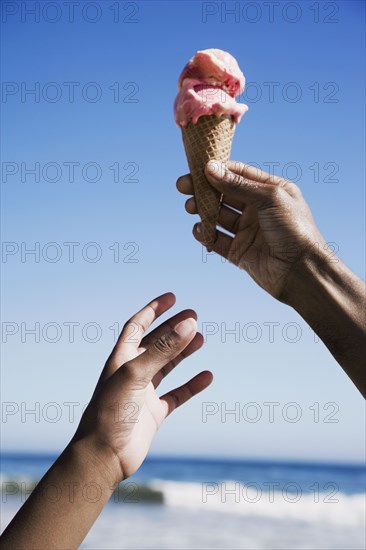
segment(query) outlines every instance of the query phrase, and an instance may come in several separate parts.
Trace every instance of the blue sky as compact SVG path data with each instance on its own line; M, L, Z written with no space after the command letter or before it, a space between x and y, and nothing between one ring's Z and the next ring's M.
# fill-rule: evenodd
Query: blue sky
M75 403L76 416L90 396L105 359L114 343L114 330L149 299L169 289L178 295L175 310L192 307L198 311L200 328L208 333L206 346L168 377L162 390L177 385L201 369L211 368L216 378L210 389L173 415L160 430L151 452L165 454L333 460L361 460L364 456L364 405L361 397L321 343L296 313L265 294L248 276L212 255L206 256L190 234L194 219L184 212L184 198L175 191L175 180L188 170L179 130L174 124L172 111L177 79L186 61L198 50L213 47L230 51L237 59L248 81L248 111L236 133L231 157L296 178L327 241L334 243L341 258L357 273L364 277L364 2L281 2L274 7L273 18L266 3L230 2L79 2L72 23L69 9L60 1L57 13L49 2L40 2L39 22L20 2L3 2L2 46L2 220L3 258L2 305L3 334L2 399L9 414L2 423L2 444L5 449L54 450L63 448L77 425L68 420L69 409L64 403ZM219 412L202 421L203 402L216 403ZM221 421L220 412L239 406L239 421L232 415ZM274 422L269 422L269 402L276 403ZM39 246L39 259L24 252ZM36 327L40 342L25 330ZM260 410L262 415L256 423L247 420ZM267 325L276 322L273 342ZM39 418L25 410L39 407ZM297 423L288 421L295 414L302 414ZM74 324L74 341L69 336L70 324ZM39 182L27 169L39 171ZM239 334L225 334L235 326ZM38 3L26 2L28 10ZM58 423L49 420L62 414Z

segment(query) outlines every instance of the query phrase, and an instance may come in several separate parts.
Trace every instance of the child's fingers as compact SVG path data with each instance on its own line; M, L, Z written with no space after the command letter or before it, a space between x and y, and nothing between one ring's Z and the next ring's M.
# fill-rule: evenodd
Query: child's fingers
M163 395L160 399L163 405L163 409L161 421L178 407L208 387L211 383L213 379L213 374L209 371L203 371L188 382L177 388Z
M105 379L112 375L119 367L131 358L131 356L135 356L144 334L155 320L166 311L172 307L176 300L174 294L170 293L166 293L153 300L133 316L124 326L113 350L107 362L104 370L101 379Z
M119 370L120 375L131 380L139 385L147 385L160 370L177 358L177 357L188 345L193 339L197 330L197 325L196 320L191 317L180 322L174 329L167 332L154 341L150 347L143 353L134 359L124 364Z

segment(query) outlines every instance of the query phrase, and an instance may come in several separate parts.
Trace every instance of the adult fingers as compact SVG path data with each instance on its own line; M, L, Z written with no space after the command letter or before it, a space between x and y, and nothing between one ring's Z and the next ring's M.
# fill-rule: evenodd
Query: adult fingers
M216 232L216 238L215 242L213 246L213 251L225 258L228 259L229 255L230 249L233 243L233 238L226 234L218 230ZM203 243L203 239L202 224L200 223L196 223L193 229L193 235L199 242Z
M189 195L194 195L194 191L192 179L189 173L188 175L181 176L177 181L177 188L182 194ZM224 195L222 200L222 204L224 204L239 211L243 210L246 205L242 202L231 198ZM187 212L191 214L197 214L198 210L194 196L186 201L185 206Z
M226 165L228 169L235 173L240 175L245 178L262 183L277 186L287 191L291 196L296 197L301 196L301 191L293 182L284 178L269 173L257 167L236 161L228 161Z
M225 206L232 208L230 209L235 209L237 214L242 213L243 209L244 211L245 205L236 201L228 199L228 198L224 196L222 200L221 207L221 208ZM191 197L186 201L185 206L186 211L190 214L198 214L198 210L197 205L195 198L196 197Z
M228 168L226 164L216 161L210 161L205 168L205 174L210 183L218 190L231 199L247 204L261 205L262 203L269 204L273 202L275 198L275 194L278 190L278 185L268 185L262 182L256 180L252 180L235 172Z
M280 185L282 181L285 181L281 177L273 175L257 167L236 161L231 160L226 163L226 167L231 171L243 177L260 183Z
M237 227L242 214L235 210L224 205L219 208L220 209L217 222L218 225L232 233L236 233ZM193 197L186 202L186 209L188 213L193 214L197 214L197 208L196 203Z
M294 182L267 172L255 166L254 166L233 160L229 160L226 165L228 169L245 178L262 183L279 187L286 190L291 196L296 198L301 196L301 191Z
M192 197L186 200L185 207L186 211L190 214L198 214L198 210L197 205L195 198L196 197Z
M233 234L236 234L242 214L241 214L234 210L223 205L220 209L218 220L218 224L224 229L228 231Z
M193 195L194 191L192 179L190 174L185 174L187 175L180 176L176 182L176 186L179 192L186 195Z

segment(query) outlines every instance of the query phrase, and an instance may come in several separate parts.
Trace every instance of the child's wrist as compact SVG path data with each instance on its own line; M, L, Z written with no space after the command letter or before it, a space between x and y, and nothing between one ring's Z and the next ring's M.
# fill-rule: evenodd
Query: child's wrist
M104 487L109 489L111 494L118 485L124 478L119 459L117 455L111 447L100 441L96 437L90 436L72 440L64 452L79 466L89 470L89 474L93 481Z

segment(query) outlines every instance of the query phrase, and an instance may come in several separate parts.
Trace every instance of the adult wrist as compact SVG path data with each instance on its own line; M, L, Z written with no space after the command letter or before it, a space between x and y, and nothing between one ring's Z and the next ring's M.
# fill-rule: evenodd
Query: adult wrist
M326 293L326 287L334 280L338 279L337 272L342 264L340 260L334 253L330 252L326 243L314 243L294 264L292 269L289 273L287 282L280 298L281 301L292 307L301 314L303 309L310 305L312 301L317 299L317 295L322 296Z

